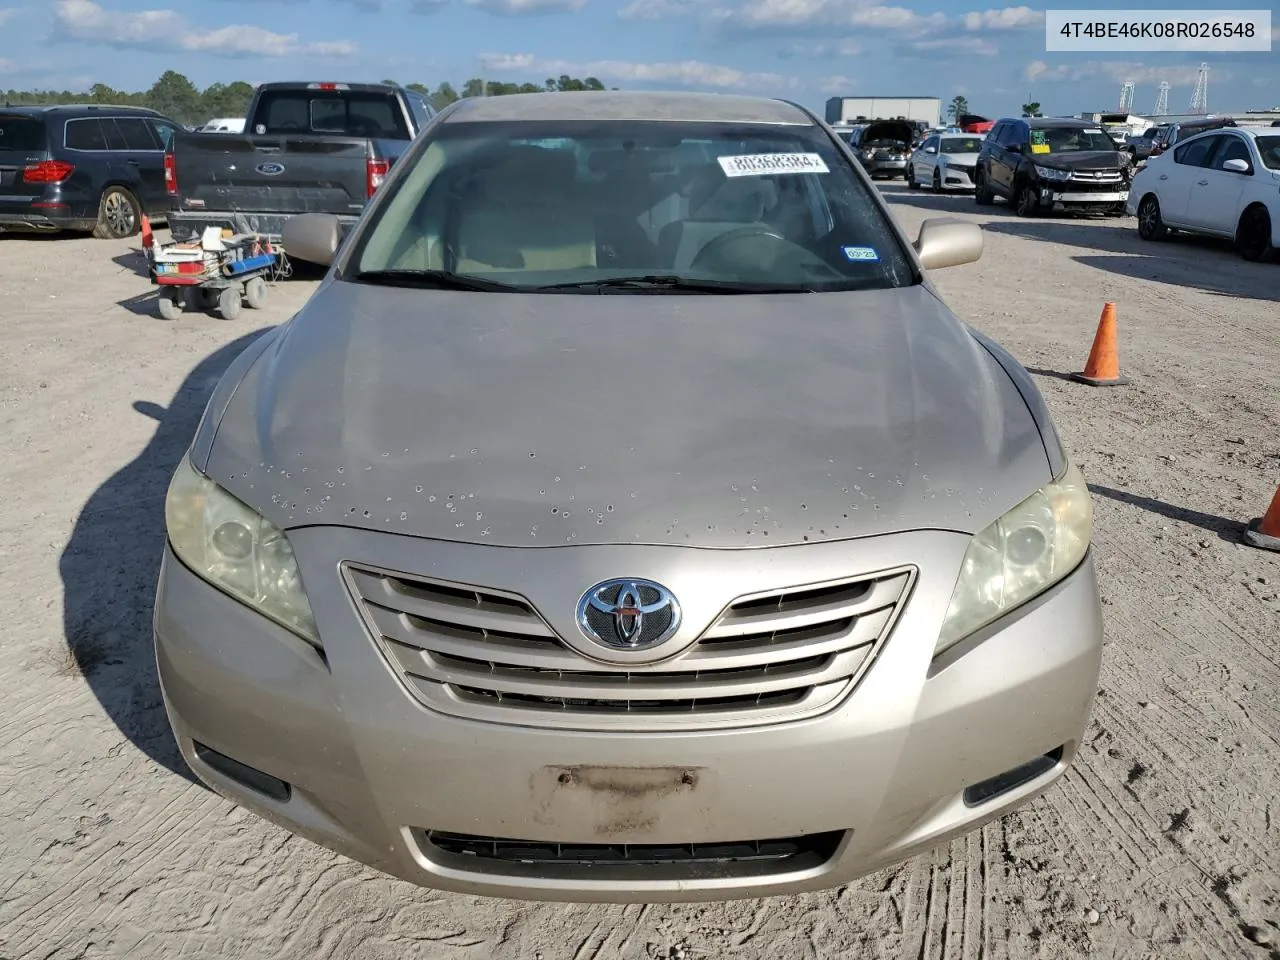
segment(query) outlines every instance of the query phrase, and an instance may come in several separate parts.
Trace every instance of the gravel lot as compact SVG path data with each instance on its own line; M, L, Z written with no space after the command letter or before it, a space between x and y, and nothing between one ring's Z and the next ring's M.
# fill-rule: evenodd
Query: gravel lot
M285 319L304 302L315 280L294 280L273 290L269 308L231 322L195 313L174 324L157 319L135 242L0 237L0 535L9 587L0 597L5 718L0 731L0 958L452 958L544 960L677 957L862 958L1280 958L1280 556L1240 545L1241 525L1265 509L1280 473L1280 266L1243 263L1224 245L1195 239L1143 245L1131 221L1018 220L1004 207L977 209L969 198L910 193L897 184L884 187L909 232L925 217L953 213L985 225L987 255L977 264L939 272L937 282L958 314L1003 342L1037 375L1067 443L1093 485L1108 642L1095 716L1079 763L1044 799L948 847L830 894L714 905L603 907L489 901L422 890L369 871L260 821L192 782L173 745L155 680L149 610L163 536L163 490L219 373L256 332ZM1116 301L1128 387L1093 390L1062 378L1083 365L1104 300Z

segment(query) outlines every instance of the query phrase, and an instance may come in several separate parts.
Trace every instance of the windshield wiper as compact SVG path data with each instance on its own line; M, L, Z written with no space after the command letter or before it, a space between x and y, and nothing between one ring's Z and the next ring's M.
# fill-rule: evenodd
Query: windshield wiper
M589 279L558 283L530 288L536 292L571 290L584 290L602 292L609 290L655 292L672 291L717 294L805 293L813 292L811 288L797 285L784 285L695 279L675 275L659 274Z
M515 285L433 269L385 269L358 272L343 278L354 282L381 285L419 288L426 289L459 290L490 292L513 292L521 289Z

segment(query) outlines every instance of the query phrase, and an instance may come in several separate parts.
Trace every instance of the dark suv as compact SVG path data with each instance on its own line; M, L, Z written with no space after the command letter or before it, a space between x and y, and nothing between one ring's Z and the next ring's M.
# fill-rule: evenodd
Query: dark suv
M998 196L1010 202L1020 216L1033 216L1042 211L1059 210L1124 215L1132 171L1132 158L1119 148L1111 136L1099 125L1078 119L1037 117L999 120L984 140L974 173L976 203L987 206Z
M0 107L0 230L91 231L98 238L125 238L139 230L140 213L163 220L169 206L164 177L164 149L177 123L155 111L141 108L87 105L39 107Z

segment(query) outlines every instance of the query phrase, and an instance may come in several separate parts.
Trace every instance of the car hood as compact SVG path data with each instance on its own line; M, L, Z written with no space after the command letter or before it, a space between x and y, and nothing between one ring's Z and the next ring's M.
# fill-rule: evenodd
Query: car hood
M1030 154L1031 159L1038 165L1054 169L1071 170L1119 170L1125 165L1120 151L1082 151L1059 154Z
M225 407L203 468L214 480L283 528L330 523L454 541L532 547L578 543L673 543L705 547L770 546L928 528L975 532L1050 479L1046 448L1025 401L1001 367L925 285L873 292L783 295L529 295L411 290L329 281L249 366Z
M959 166L975 166L979 154L975 152L973 153L950 153L940 155L940 159L944 160L948 164Z
M878 142L890 141L910 144L916 137L915 129L911 124L897 121L884 121L871 124L866 129L862 138L862 143L867 144Z

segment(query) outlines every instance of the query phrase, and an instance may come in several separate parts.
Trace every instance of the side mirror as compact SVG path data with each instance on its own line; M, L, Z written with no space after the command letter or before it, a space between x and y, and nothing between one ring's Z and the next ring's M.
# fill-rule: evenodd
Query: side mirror
M331 264L342 239L341 224L336 216L329 214L310 213L291 217L284 222L282 230L282 244L286 255L291 258L326 266Z
M1012 153L1019 154L1023 153L1023 145L1018 143L1007 145L1007 149Z
M933 147L925 147L925 152L932 155L938 153L937 148Z
M924 269L937 269L974 262L981 258L983 250L984 238L980 227L972 222L949 218L931 218L922 223L914 247Z
M1236 173L1245 174L1250 172L1250 165L1246 160L1239 158L1233 158L1225 161L1222 165L1222 170Z

